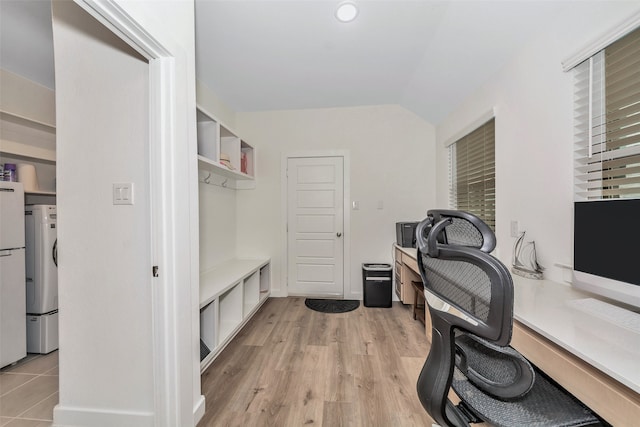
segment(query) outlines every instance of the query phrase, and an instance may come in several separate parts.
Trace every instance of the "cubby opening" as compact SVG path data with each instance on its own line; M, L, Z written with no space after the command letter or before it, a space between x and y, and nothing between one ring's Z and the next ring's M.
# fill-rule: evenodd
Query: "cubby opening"
M200 110L197 110L197 132L198 154L214 162L220 162L219 153L217 141L219 140L219 130L220 128L216 120L207 115Z
M204 307L200 309L200 333L201 347L200 360L201 362L214 350L218 343L216 334L217 324L217 305L218 301L216 299Z
M254 167L254 149L248 144L244 141L241 141L240 150L241 150L240 157L240 172L253 177L255 176Z
M270 292L270 263L261 268L259 274L260 274L259 279L259 289L260 297L259 295L260 300L267 298Z
M242 321L242 307L243 303L242 298L242 286L235 285L219 297L219 344L226 340L234 330Z
M254 272L244 280L243 284L244 288L244 300L243 317L247 317L251 312L257 305L259 301L259 272Z

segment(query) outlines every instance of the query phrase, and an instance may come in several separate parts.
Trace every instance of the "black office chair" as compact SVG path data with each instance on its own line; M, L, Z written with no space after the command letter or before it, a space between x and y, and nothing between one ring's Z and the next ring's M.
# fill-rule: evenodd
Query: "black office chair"
M425 289L425 295L432 321L432 340L430 352L417 382L418 395L424 408L436 422L443 426L467 426L472 423L485 421L496 426L583 426L602 425L589 409L542 374L514 349L508 346L511 339L513 315L513 283L507 268L498 260L489 254L496 246L495 234L481 219L467 212L448 210L431 210L417 228L418 264ZM447 398L451 387L458 396L461 402L456 406Z

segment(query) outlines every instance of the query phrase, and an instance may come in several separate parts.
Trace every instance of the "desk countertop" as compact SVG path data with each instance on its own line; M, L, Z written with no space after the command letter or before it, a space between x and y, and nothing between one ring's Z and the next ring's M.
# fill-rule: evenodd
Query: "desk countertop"
M575 299L592 298L594 296L575 289L569 285L543 280L532 280L513 275L514 287L514 318L519 322L636 392L640 394L640 334L608 322L597 317L571 307L568 302ZM416 248L397 248L411 257L416 257Z
M535 280L514 276L514 315L515 319L543 336L636 392L640 392L640 334L574 308L568 304L570 300L593 298L593 296L575 289L570 286L545 280Z

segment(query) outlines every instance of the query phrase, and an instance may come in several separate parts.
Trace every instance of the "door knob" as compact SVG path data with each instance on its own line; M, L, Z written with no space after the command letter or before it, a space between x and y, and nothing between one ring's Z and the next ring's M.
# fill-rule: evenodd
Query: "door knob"
M341 237L342 233L340 232L339 231L336 235L338 236L336 237Z

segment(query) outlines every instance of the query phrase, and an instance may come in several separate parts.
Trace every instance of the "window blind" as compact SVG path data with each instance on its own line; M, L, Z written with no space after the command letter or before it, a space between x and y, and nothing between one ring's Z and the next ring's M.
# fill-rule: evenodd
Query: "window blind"
M489 121L451 145L449 150L450 160L449 168L450 184L450 199L453 208L472 213L479 217L495 230L495 118Z
M640 28L609 45L609 46L575 68L574 76L575 98L575 197L576 201L618 198L640 198Z

